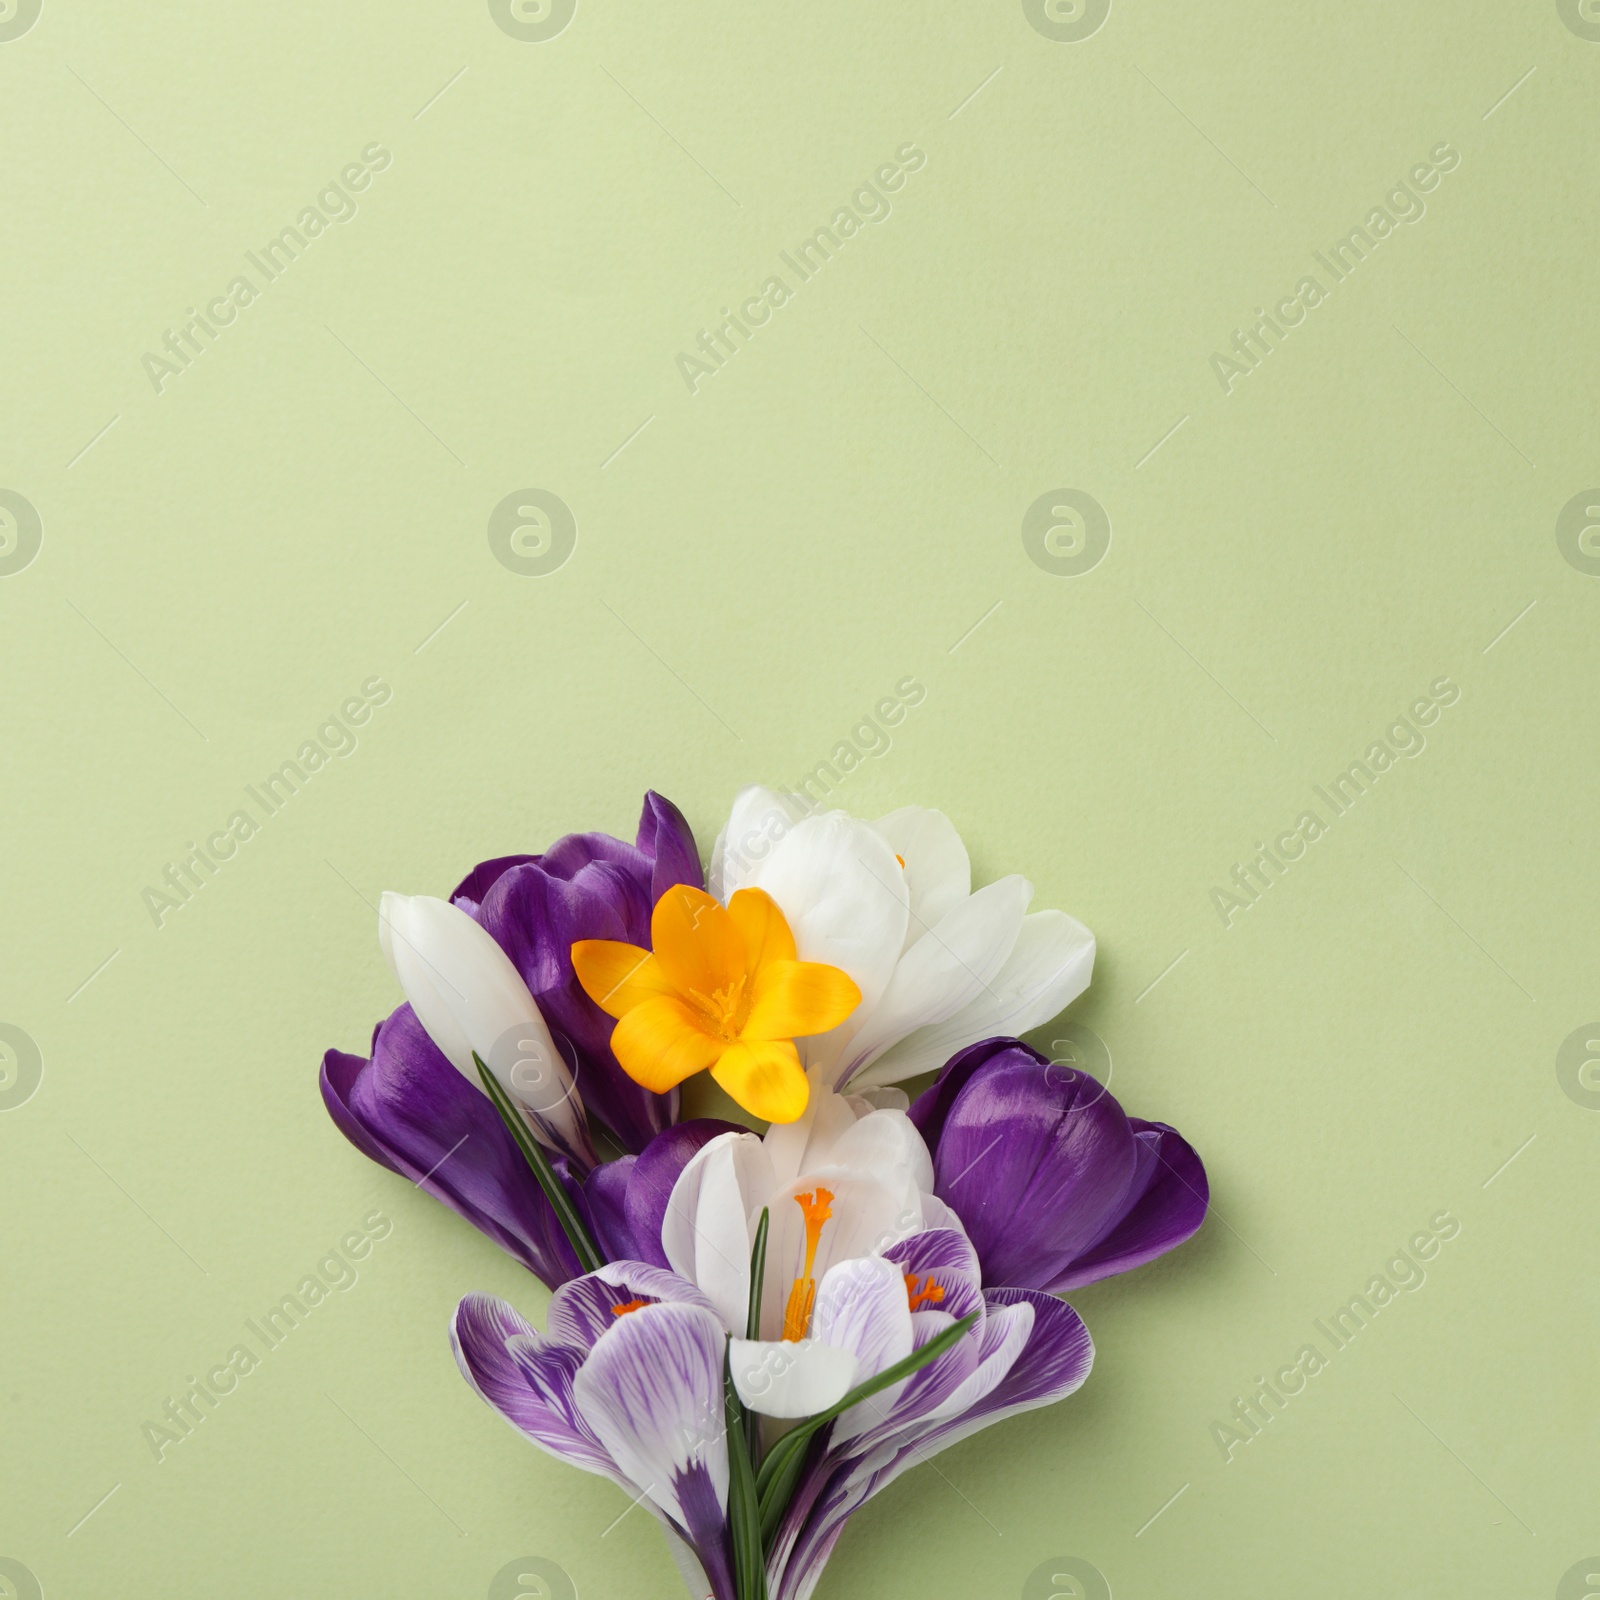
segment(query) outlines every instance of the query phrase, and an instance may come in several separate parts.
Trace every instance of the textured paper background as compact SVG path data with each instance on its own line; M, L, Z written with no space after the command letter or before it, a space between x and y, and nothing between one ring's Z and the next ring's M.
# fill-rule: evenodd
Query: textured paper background
M465 1226L345 1145L315 1094L321 1050L358 1047L396 998L373 933L382 888L444 893L468 864L585 826L630 829L647 785L679 801L707 847L738 783L791 781L878 733L859 720L908 677L926 694L835 793L866 816L915 800L950 812L984 877L1019 869L1100 935L1096 983L1068 1020L1104 1041L1126 1106L1180 1125L1209 1163L1217 1208L1198 1240L1157 1266L1075 1296L1100 1352L1081 1395L967 1442L882 1495L845 1536L821 1596L1027 1595L1189 1595L1550 1595L1600 1542L1595 1512L1597 1039L1595 798L1600 602L1594 189L1600 21L1590 0L1311 6L1031 5L580 5L568 23L523 6L9 4L0 20L1 424L0 732L6 757L0 1183L6 1233L0 1570L16 1595L431 1595L498 1596L680 1593L655 1527L616 1492L525 1447L456 1376L444 1324L463 1291L498 1290L541 1317L545 1294ZM140 1431L374 1209L394 1225L337 1292L158 1463ZM1225 1462L1212 1429L1441 1210L1460 1233L1262 1432ZM376 675L393 691L358 737L158 928L142 895ZM1460 697L1290 871L1226 924L1211 896L1443 676ZM1315 262L1443 143L1460 161L1342 283ZM926 159L808 282L781 264L908 143ZM793 298L692 393L676 358L777 274ZM355 205L268 282L248 261L375 144ZM1227 393L1211 357L1314 274L1328 295ZM158 390L143 358L244 272L260 296ZM539 576L496 559L489 518L511 496L500 547L537 567L547 546L528 489L559 497L578 530L569 559ZM1105 510L1110 550L1085 566L1069 489Z

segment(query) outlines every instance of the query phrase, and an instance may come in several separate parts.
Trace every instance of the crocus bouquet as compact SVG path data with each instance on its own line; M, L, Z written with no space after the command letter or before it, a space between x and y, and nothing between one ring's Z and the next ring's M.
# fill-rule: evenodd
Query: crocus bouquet
M327 1110L352 1144L473 1222L553 1290L543 1333L505 1301L472 1294L455 1311L451 1339L463 1375L506 1420L546 1451L611 1480L656 1515L695 1600L806 1600L851 1513L905 1470L993 1421L1063 1398L1086 1380L1094 1347L1062 1293L1151 1260L1195 1233L1207 1208L1207 1179L1196 1153L1172 1127L1131 1118L1093 1078L1049 1061L1015 1036L1051 1019L1089 984L1095 947L1091 932L1061 911L1027 912L1033 886L1015 875L972 891L966 848L941 812L908 807L870 823L756 787L739 793L705 874L690 828L673 804L648 793L634 845L600 833L565 836L545 853L483 862L446 899L384 895L379 940L407 1000L375 1029L370 1060L330 1049L320 1079ZM752 1120L679 1119L680 1083L705 1070ZM938 1076L913 1105L897 1083L937 1069Z

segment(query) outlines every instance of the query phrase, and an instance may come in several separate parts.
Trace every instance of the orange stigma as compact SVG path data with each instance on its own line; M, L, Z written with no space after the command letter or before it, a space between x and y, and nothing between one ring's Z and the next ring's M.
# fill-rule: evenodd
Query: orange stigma
M916 1274L904 1274L910 1309L914 1312L929 1305L936 1305L944 1300L944 1291L936 1282L932 1276L925 1277L919 1289Z
M805 1339L815 1302L816 1286L813 1271L822 1228L831 1217L831 1206L834 1196L827 1188L820 1186L813 1192L794 1196L806 1221L806 1247L802 1272L794 1281L786 1308L782 1336L785 1341L799 1341Z
M645 1307L649 1302L640 1298L635 1298L625 1303L613 1305L610 1309L613 1316L618 1317L634 1312Z

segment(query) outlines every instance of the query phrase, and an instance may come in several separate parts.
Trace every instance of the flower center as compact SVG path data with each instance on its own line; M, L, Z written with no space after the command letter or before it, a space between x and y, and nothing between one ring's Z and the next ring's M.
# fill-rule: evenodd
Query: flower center
M745 995L746 977L741 973L729 983L714 990L708 995L696 989L688 989L685 993L693 1005L706 1017L712 1028L720 1037L731 1042L737 1039L747 1018L749 1007Z
M794 1196L806 1221L806 1245L802 1272L793 1282L786 1308L782 1337L786 1341L800 1341L806 1337L816 1297L816 1283L813 1275L816 1255L823 1226L831 1217L831 1206L834 1196L827 1188L820 1186L813 1192Z
M904 1274L910 1309L914 1312L928 1305L936 1305L944 1300L944 1291L932 1276L925 1277L919 1289L916 1274Z
M613 1316L619 1318L624 1315L634 1312L645 1307L649 1302L637 1297L621 1304L613 1305L610 1309Z

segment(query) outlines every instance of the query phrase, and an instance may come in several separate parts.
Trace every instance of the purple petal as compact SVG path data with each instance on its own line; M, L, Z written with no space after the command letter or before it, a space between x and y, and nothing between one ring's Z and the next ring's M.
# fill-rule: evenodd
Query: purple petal
M423 1188L472 1223L552 1287L578 1275L580 1268L559 1222L517 1146L485 1094L468 1083L435 1046L408 1006L401 1006L375 1031L371 1061L330 1050L321 1073L322 1094L334 1121L363 1153ZM565 1162L557 1156L551 1164L565 1178Z
M637 1153L675 1118L677 1094L655 1096L626 1077L609 1047L614 1021L591 1001L578 982L569 957L573 942L598 937L649 946L650 916L657 896L674 882L702 883L692 835L674 806L653 793L646 796L636 846L603 834L568 835L542 856L501 870L490 880L479 911L480 921L504 948L528 984L550 1026L577 1056L577 1085L589 1110L609 1127L626 1148Z
M1194 1149L1170 1126L1132 1119L1140 1164L1119 1221L1046 1287L1057 1294L1142 1265L1185 1241L1198 1230L1208 1207L1209 1187L1203 1164Z
M985 1284L1062 1290L1147 1261L1191 1235L1204 1213L1207 1191L1200 1161L1181 1137L1163 1125L1130 1121L1110 1092L1082 1073L1052 1063L1021 1042L996 1038L959 1053L912 1109L911 1117L935 1153L936 1194L957 1212L979 1255Z
M884 1251L885 1258L896 1264L908 1278L916 1278L919 1293L926 1288L930 1280L943 1294L936 1302L930 1296L926 1303L956 1321L983 1307L979 1261L971 1243L963 1234L950 1229L933 1229L897 1242Z
M500 876L513 867L537 861L536 856L518 854L495 858L481 863L468 874L450 895L450 900L476 916L487 893Z
M545 1342L509 1304L487 1294L471 1294L460 1302L451 1323L451 1345L463 1375L495 1410L542 1449L583 1469L609 1477L636 1493L584 1420L574 1399L573 1381L583 1361L583 1352Z
M627 1185L637 1157L627 1154L617 1160L605 1163L593 1169L583 1181L583 1211L591 1232L607 1260L640 1259L640 1253L624 1210Z
M554 1343L574 1347L586 1354L619 1321L618 1307L642 1300L648 1304L665 1302L692 1305L713 1311L710 1301L692 1284L670 1272L639 1261L612 1261L595 1272L562 1286L553 1294L547 1317L548 1338Z

